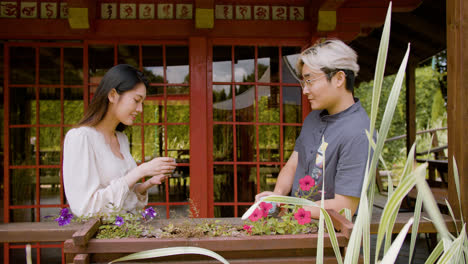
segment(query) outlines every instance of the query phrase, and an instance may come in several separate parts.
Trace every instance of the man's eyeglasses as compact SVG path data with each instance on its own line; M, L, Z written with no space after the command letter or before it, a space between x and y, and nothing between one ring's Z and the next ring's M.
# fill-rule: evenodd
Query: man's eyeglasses
M320 79L324 77L326 77L325 73L324 75L320 75L319 77L311 79L303 79L299 80L301 85L302 89L303 90L307 88L311 88L316 80Z

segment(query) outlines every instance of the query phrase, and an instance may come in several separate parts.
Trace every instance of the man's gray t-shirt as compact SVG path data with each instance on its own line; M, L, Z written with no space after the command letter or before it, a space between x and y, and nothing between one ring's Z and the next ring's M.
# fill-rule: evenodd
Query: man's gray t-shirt
M355 103L347 109L339 113L330 116L326 110L318 111L320 110L313 111L306 117L300 135L296 140L295 151L298 152L298 162L295 174L291 196L304 196L308 192L301 191L299 181L307 175L312 177L317 187L316 191L322 190L323 172L323 161L325 164L325 199L333 199L335 193L347 196L360 197L363 183L368 151L369 142L365 131L369 129L370 123L369 118L366 112L362 107L358 99L355 99ZM314 200L321 200L321 194L317 192L310 198Z

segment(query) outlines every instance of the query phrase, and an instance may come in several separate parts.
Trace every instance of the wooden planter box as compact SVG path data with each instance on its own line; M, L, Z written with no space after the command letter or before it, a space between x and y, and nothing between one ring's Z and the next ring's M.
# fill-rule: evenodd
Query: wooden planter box
M92 238L100 224L98 220L94 220L87 223L73 235L73 239L66 240L64 244L64 251L67 263L105 263L123 256L140 251L161 248L180 246L192 246L205 248L216 252L232 263L316 263L316 250L318 238L318 234L300 235L276 235L229 237L183 238L136 238L114 239L98 239ZM348 244L353 224L334 211L329 211L335 226L342 256L345 252L344 247ZM201 255L180 255L141 261L132 261L131 263L147 262L160 263L221 263L216 260ZM324 255L325 263L337 263L328 234L325 232L324 245L325 243ZM219 220L233 224L242 224L241 218L220 218ZM162 220L154 224L161 226L167 224L168 220ZM177 219L169 221L175 225L185 219ZM207 219L191 219L195 221L201 221Z

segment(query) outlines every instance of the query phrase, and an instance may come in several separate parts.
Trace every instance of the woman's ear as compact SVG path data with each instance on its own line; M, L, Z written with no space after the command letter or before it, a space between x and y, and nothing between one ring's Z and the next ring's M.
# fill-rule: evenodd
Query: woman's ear
M110 103L115 103L117 102L119 98L119 94L117 92L115 88L113 88L108 94L108 98Z

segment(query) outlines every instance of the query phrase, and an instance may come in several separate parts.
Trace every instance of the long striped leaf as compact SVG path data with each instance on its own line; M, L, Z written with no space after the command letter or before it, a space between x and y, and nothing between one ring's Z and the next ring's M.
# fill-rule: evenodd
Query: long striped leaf
M464 243L465 243L467 238L466 236L465 225L462 229L460 236L454 241L448 250L446 250L437 263L438 264L458 263L452 259L456 258L459 258L460 253L463 249Z
M383 30L379 47L377 59L376 64L376 68L374 74L374 83L373 90L371 111L370 122L370 134L373 135L375 129L375 125L377 117L379 102L383 80L384 78L385 68L390 36L390 25L391 17L392 3L390 2L387 12Z
M445 198L445 202L447 206L447 207L449 210L449 212L454 222L456 228L457 234L458 235L460 234L458 228L457 222L451 206L447 200Z
M386 226L385 235L384 254L385 255L389 249L392 243L392 231L394 227L394 223L396 222L396 217L397 219L399 209L401 204L400 203L397 205L397 209L395 209L395 213L394 213L390 216L390 220L388 226Z
M226 264L230 264L228 261L218 254L210 250L202 248L196 247L172 247L168 248L164 248L142 251L137 253L131 254L121 258L114 260L108 263L122 262L121 261L135 260L153 258L160 257L177 255L184 254L195 254L208 256L218 260L219 261Z
M464 220L461 204L461 199L460 188L460 184L458 168L455 158L454 156L453 158L453 177L455 184L457 192L460 214L462 221Z
M442 253L444 249L443 242L443 240L440 240L435 248L434 248L432 252L427 259L425 263L426 264L431 264L435 263Z
M410 49L410 45L408 43L408 47L395 79L393 86L391 90L383 116L381 125L379 131L379 135L377 139L376 148L373 155L370 168L370 173L375 175L375 172L380 153L382 152L383 146L388 133L395 110L401 90ZM370 185L369 184L369 179L367 179L366 186Z
M349 208L344 208L339 211L340 214L345 216L345 217L348 221L352 222L352 218L351 211Z
M418 233L422 204L422 197L421 193L418 193L415 206L414 213L414 222L412 228L410 247L409 264L411 264L412 257L414 253L414 250L417 238L419 233Z
M259 201L255 203L243 214L241 218L242 220L246 220L253 212L258 207L261 202L266 201L281 203L289 204L293 204L303 206L309 206L320 207L314 202L306 199L295 197L276 195L272 195L270 196L264 197Z
M360 256L361 243L363 226L362 222L365 217L359 212L356 219L351 235L350 239L348 242L348 247L345 257L344 263L346 264L350 264L357 263L358 260ZM360 206L359 208L363 210L364 206ZM362 202L359 204L362 205ZM367 204L365 207L367 208Z
M366 264L370 263L370 219L368 207L363 206L365 207L362 207L362 213L361 211L358 213L363 215L362 222L363 243L364 247L363 246L364 259L364 263ZM362 200L363 198L363 203L366 203L367 197L365 192L361 198Z
M327 211L323 208L321 208L321 212L324 218L325 223L327 227L328 233L330 237L330 239L338 264L342 264L343 263L343 259L342 258L341 253L336 235L336 234L333 223Z
M324 245L324 213L323 215L322 209L324 209L324 205L325 181L322 181L321 201L320 208L321 208L320 213L319 220L318 239L317 246L316 263L319 264L323 263ZM326 166L325 161L326 163L326 157L325 159L326 152L324 152L323 155L323 175L326 175L325 170ZM324 138L322 135L322 145L324 141Z
M397 257L400 250L401 246L403 243L410 226L413 222L413 218L410 218L409 220L402 229L388 251L385 255L381 262L381 264L394 264Z
M393 225L391 221L393 217L392 216L397 213L400 204L403 199L415 185L417 177L407 177L401 181L399 185L396 189L392 196L388 201L382 213L378 230L377 238L377 242L375 254L375 263L377 263L378 258L383 238L389 225ZM419 165L412 174L419 175L425 175L427 164Z
M423 200L423 204L425 209L441 237L445 241L444 248L447 251L449 244L451 240L451 235L448 230L446 226L436 202L430 188L425 179L425 173L422 178L415 174L416 184L418 192L422 194Z

